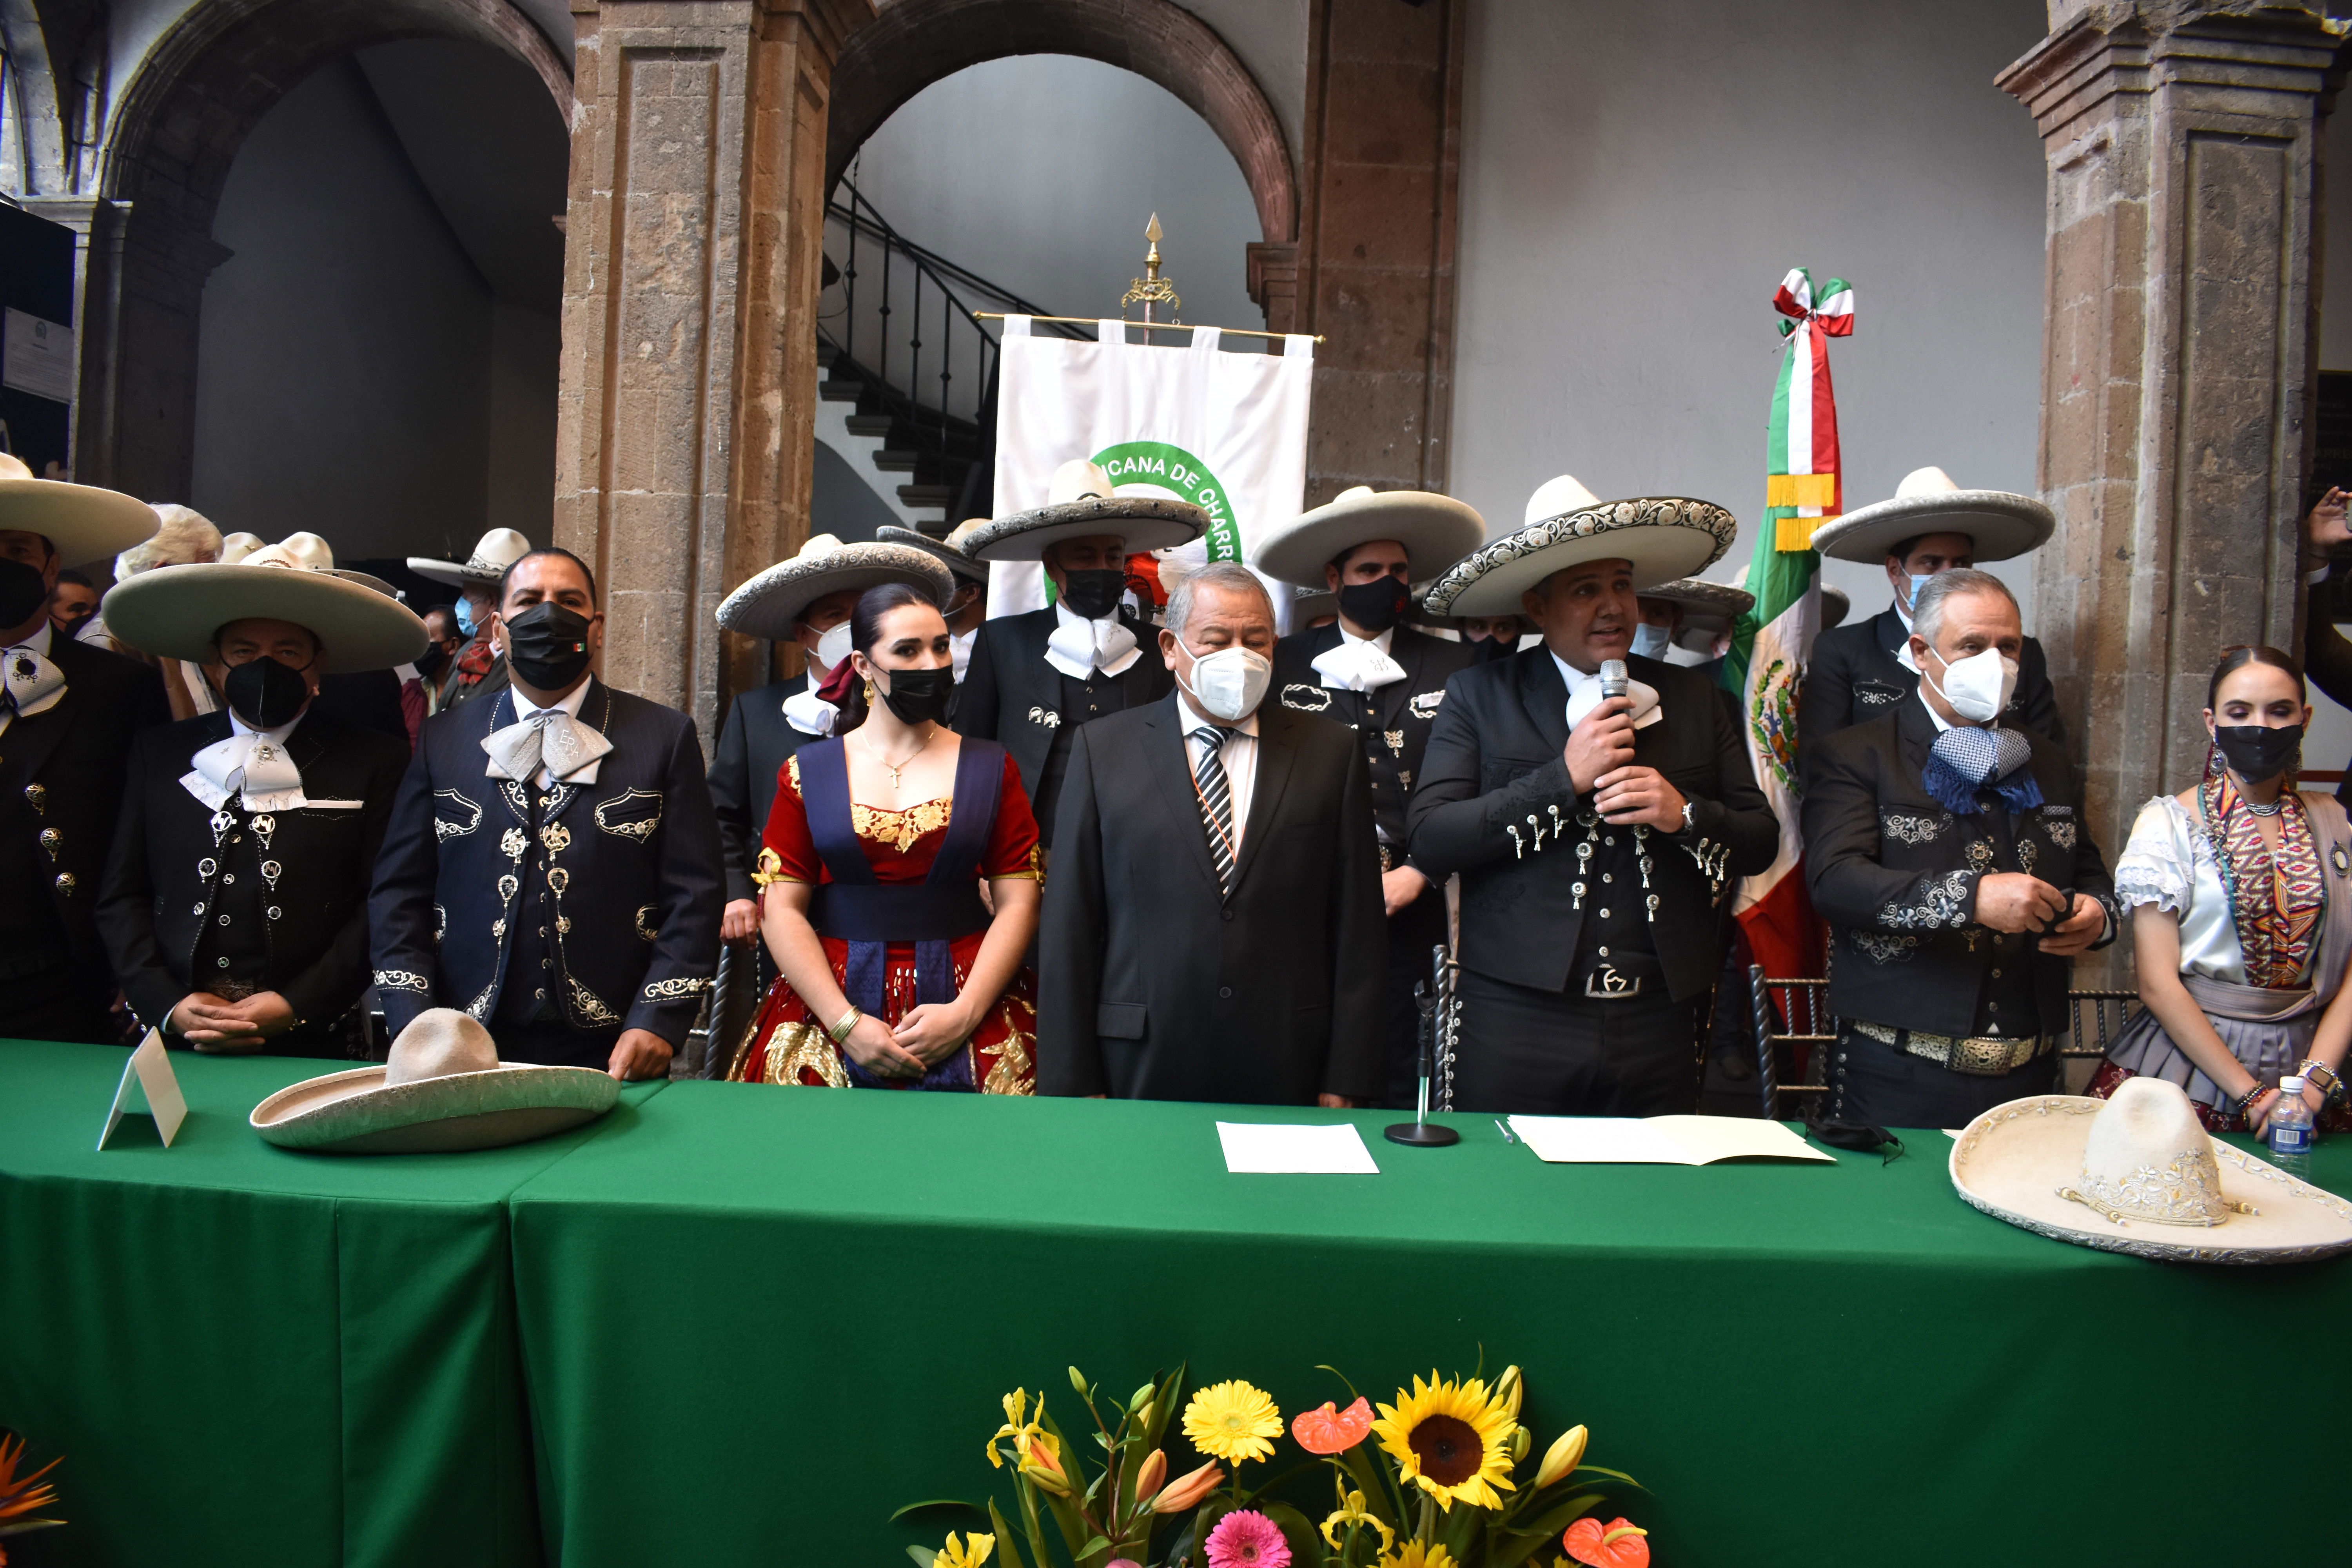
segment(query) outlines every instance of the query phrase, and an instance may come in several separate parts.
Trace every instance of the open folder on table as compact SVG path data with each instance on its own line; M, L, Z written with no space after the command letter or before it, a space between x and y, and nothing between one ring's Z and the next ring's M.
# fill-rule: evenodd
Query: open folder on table
M1707 1164L1738 1158L1835 1163L1832 1156L1813 1148L1780 1122L1742 1118L1673 1115L1643 1119L1559 1117L1517 1115L1509 1118L1510 1127L1539 1159L1554 1163Z

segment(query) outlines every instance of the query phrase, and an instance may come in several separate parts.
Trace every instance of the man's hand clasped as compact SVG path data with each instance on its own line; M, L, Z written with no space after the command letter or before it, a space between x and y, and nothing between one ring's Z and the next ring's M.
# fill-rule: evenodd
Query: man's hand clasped
M2066 893L2036 878L2021 873L1990 873L1979 879L1974 918L1979 924L2006 934L2033 933L2042 936L2041 952L2055 956L2071 956L2084 951L2101 933L2105 917L2102 906L2088 895Z
M1646 826L1664 833L1682 830L1685 796L1653 768L1633 763L1634 728L1628 698L1605 699L1573 728L1562 754L1577 795L1593 795L1594 805L1605 822L1619 826Z

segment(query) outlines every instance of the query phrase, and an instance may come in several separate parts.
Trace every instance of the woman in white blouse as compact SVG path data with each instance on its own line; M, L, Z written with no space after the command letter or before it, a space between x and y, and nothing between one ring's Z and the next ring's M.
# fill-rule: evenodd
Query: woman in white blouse
M2116 868L2116 898L2130 909L2143 1010L2131 1020L2094 1079L2089 1092L2103 1098L2134 1074L2156 1075L2184 1087L2210 1130L2261 1132L2276 1103L2281 1077L2299 1074L2322 1128L2352 1129L2336 1074L2352 1037L2352 988L2342 985L2352 944L2352 827L2334 797L2294 788L2300 742L2309 718L2301 670L2290 655L2267 647L2230 648L2212 675L2204 720L2212 742L2204 779L2196 788L2146 803Z

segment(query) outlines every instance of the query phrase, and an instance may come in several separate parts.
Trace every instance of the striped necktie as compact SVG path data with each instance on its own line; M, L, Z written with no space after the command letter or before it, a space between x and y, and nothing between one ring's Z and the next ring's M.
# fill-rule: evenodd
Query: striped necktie
M1222 893L1230 897L1235 875L1234 840L1230 784L1220 758L1221 748L1233 731L1205 724L1189 732L1189 739L1202 746L1202 753L1195 774L1196 795L1200 802L1209 847L1216 868Z

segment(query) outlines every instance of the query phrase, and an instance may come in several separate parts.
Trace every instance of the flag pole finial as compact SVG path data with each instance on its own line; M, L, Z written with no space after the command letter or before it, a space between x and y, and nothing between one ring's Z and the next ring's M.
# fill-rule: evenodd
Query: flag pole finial
M1161 258L1158 246L1164 234L1155 211L1150 216L1145 231L1149 246L1143 278L1133 279L1120 300L1122 308L1139 302L1144 306L1144 324L1177 325L1173 312L1181 307L1172 281L1160 276ZM1164 303L1171 312L1166 322L1158 322L1154 307Z

